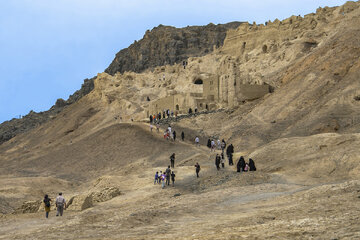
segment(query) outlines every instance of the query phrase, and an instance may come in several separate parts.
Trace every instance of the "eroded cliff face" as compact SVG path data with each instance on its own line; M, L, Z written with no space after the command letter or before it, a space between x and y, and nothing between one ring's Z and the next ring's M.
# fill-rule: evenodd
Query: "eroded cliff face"
M143 38L139 42L135 41L133 44L117 53L115 58L105 72L113 75L117 72L123 73L126 71L130 71L139 73L146 69L164 65L178 63L190 57L202 56L213 51L214 48L218 48L222 46L228 30L237 28L242 23L238 22L230 22L232 23L213 25L215 24L209 24L205 26L193 26L182 28L178 28L160 25L151 30L146 32Z

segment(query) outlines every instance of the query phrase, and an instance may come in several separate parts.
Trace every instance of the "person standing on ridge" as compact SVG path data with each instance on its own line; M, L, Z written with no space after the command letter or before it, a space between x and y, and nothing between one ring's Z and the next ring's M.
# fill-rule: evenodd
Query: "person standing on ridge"
M175 153L173 153L170 157L171 168L174 168L175 158Z
M66 203L65 199L62 195L62 192L60 192L56 199L55 203L57 208L57 212L56 216L62 216L63 214L63 210L66 209Z

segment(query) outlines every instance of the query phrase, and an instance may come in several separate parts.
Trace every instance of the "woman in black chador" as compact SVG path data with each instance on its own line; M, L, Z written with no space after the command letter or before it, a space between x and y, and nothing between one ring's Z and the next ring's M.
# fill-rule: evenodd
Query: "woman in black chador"
M212 140L208 139L207 146L209 148L211 148L211 141Z
M243 156L241 156L237 164L237 172L241 172L244 171L245 165L246 167L245 161Z
M249 164L250 170L248 171L256 171L256 169L254 161L250 158L249 159Z

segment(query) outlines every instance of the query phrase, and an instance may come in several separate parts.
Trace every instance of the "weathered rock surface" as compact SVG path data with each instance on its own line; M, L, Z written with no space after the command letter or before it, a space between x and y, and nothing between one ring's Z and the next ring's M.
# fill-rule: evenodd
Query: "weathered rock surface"
M121 195L119 188L115 187L107 187L105 188L100 190L94 191L89 192L91 193L86 194L82 194L71 197L68 203L68 209L70 210L81 211L94 206L95 203L98 203L107 201L111 199L120 195Z
M14 212L18 213L34 213L38 212L41 206L42 201L38 200L39 201L27 201L22 204L23 205Z
M178 28L160 25L145 33L144 37L139 42L135 41L133 44L117 53L115 58L105 72L113 75L118 72L123 73L126 71L141 72L146 69L164 65L178 63L191 57L196 57L205 55L213 51L213 47L218 48L222 46L225 38L227 30L237 28L242 22L230 22L232 23L213 25L215 24L209 24L205 26L193 26L182 28Z

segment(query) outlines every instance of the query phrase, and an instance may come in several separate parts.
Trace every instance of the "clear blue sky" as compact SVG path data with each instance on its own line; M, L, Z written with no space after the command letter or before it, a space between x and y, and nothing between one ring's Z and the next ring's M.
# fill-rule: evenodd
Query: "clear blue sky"
M184 0L180 1L176 0L78 0L0 0L0 123L21 115L26 115L31 109L37 112L49 109L55 102L57 98L67 99L72 93L79 89L84 79L95 76L99 72L103 72L111 62L118 51L130 45L135 40L141 39L147 29L151 29L159 24L183 27L190 25L205 25L211 22L215 24L233 21L244 21L262 23L276 18L283 19L293 15L302 15L313 12L320 6L334 6L342 4L346 1L304 0L300 1L282 0L198 0L194 1Z

